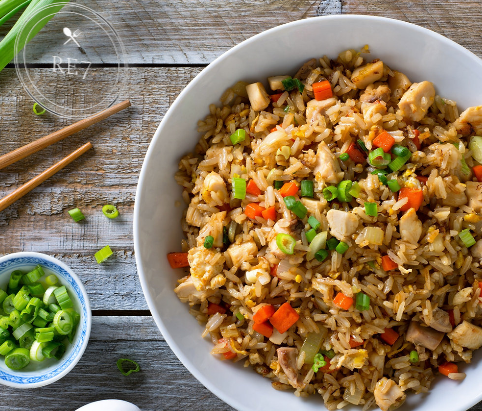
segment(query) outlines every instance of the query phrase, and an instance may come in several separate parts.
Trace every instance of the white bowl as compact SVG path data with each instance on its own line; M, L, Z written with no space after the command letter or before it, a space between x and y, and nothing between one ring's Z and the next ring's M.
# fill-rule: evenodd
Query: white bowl
M174 352L192 374L217 396L238 410L318 410L323 408L321 399L317 394L306 400L295 397L291 392L273 391L269 380L259 376L251 369L218 360L211 355L212 342L200 339L202 328L188 312L188 307L180 302L173 291L177 281L184 273L171 269L166 258L167 252L179 251L182 234L180 226L182 209L173 203L180 198L181 190L176 184L173 177L178 168L179 159L193 149L200 136L196 131L196 122L207 115L209 103L217 103L224 90L239 80L266 82L268 76L295 72L300 65L311 58L326 55L335 59L340 51L369 44L372 58L380 58L392 68L404 72L412 81L431 80L440 95L457 101L462 108L482 103L482 62L473 54L445 37L423 28L396 20L368 16L342 15L308 19L287 24L259 34L228 51L202 71L183 91L166 114L151 143L141 172L135 207L134 230L137 266L145 296L158 327ZM446 378L435 381L429 396L410 395L403 409L464 411L482 399L479 380L482 373L481 352L476 352L472 364L460 367L468 376L463 382L457 383Z
M44 254L32 252L21 252L0 257L0 288L5 290L12 271L17 270L28 272L40 264L47 275L54 274L59 278L59 282L67 288L75 309L81 316L73 344L69 344L65 353L61 360L49 359L37 363L32 361L24 370L14 371L5 366L4 360L0 360L0 383L9 386L19 388L35 388L51 384L69 373L81 358L88 343L91 329L91 312L89 300L85 289L77 275L67 266L59 260Z

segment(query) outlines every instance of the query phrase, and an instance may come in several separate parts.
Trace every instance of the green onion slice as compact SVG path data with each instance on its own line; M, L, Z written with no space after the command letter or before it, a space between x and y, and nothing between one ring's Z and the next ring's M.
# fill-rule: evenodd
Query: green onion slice
M379 168L383 168L387 166L390 162L391 160L391 156L389 153L385 153L383 149L381 148L377 148L369 153L368 158L369 163L374 167Z
M118 217L119 215L119 213L117 209L114 205L110 205L108 204L103 206L102 211L105 216L110 219L114 219Z
M54 302L53 304L49 304L48 308L50 309L48 310L55 314L56 312L60 311L61 308L56 304Z
M12 340L6 340L0 347L0 355L4 355L4 356L11 352L11 351L15 349L16 345L15 344Z
M274 183L274 188L278 190L282 188L284 184L284 181L280 180L275 180Z
M50 358L54 357L59 347L63 345L61 343L56 341L53 341L48 343L43 347L42 352L42 353L46 358Z
M22 324L21 315L19 311L17 310L15 310L10 313L9 318L10 325L15 329L21 325Z
M27 285L30 285L34 283L40 279L41 277L45 275L44 271L40 265L38 265L35 269L24 275L22 278L23 283Z
M335 355L334 349L333 351L332 349L328 351L321 351L322 354L330 359L333 359Z
M315 229L312 228L305 233L307 241L310 243L311 243L313 239L314 239L317 234Z
M214 237L210 235L209 235L205 237L204 243L204 247L207 249L209 249L213 247L214 239Z
M57 332L62 335L67 335L72 331L73 327L73 320L70 314L64 310L61 310L56 313L53 320L53 324L56 332Z
M364 203L365 209L365 213L369 216L376 217L378 213L377 208L377 203L367 202Z
M28 285L28 289L29 289L31 295L36 296L41 296L44 294L45 290L41 283L34 283L36 284Z
M414 350L410 352L410 362L413 363L418 363L419 361L419 356L417 351Z
M296 200L295 197L291 196L286 196L288 197L284 197L284 201L287 208L291 211L298 217L302 219L306 216L307 212L306 208L301 202Z
M385 170L375 170L370 174L377 175L379 180L382 184L387 185L388 180L386 176L389 173Z
M309 261L316 257L316 253L320 250L325 248L326 247L327 231L324 231L317 234L310 243L309 248L309 250L306 255L306 259Z
M276 237L276 243L279 249L285 254L290 255L294 254L294 249L296 242L296 241L291 235L283 233L279 233Z
M463 243L465 247L469 248L470 247L477 243L476 242L469 229L464 229L466 230L462 230L459 234L459 237Z
M302 180L301 183L301 196L304 197L314 197L314 184L312 180Z
M401 188L397 180L396 179L392 179L387 182L387 184L389 188L392 192L398 192Z
M323 189L323 194L324 198L328 201L331 201L337 198L338 196L338 191L337 187L333 186L330 186Z
M342 202L350 202L353 198L351 194L349 194L349 192L352 186L352 181L350 180L344 180L339 183L337 188L338 190L338 200Z
M33 108L32 108L35 115L39 116L44 114L46 111L46 109L41 106L37 103L34 103Z
M393 146L391 152L395 155L400 157L404 157L411 153L410 152L408 148L397 144Z
M4 290L0 289L0 304L3 304L4 300L8 297L8 295Z
M370 297L362 292L361 292L356 294L355 303L356 309L360 311L362 311L369 310L370 306Z
M23 273L21 271L17 270L16 270L11 273L9 281L8 286L10 289L14 289L19 288L19 284L22 277L23 277ZM4 293L6 292L2 290Z
M241 142L245 141L246 137L246 131L243 129L237 129L230 137L230 139L233 145L237 144Z
M359 184L356 181L352 183L352 186L348 193L354 197L357 198L359 197L361 190L361 188Z
M73 304L70 298L67 290L65 286L57 287L54 291L54 295L59 305L62 309L63 310L74 307L73 306Z
M232 183L233 195L235 199L245 199L246 195L246 182L244 179L235 177L232 179Z
M41 328L46 326L48 322L45 320L39 317L37 317L32 323L35 327L39 327Z
M471 150L473 158L477 161L477 162L482 164L482 137L478 136L473 136L470 141L469 145L469 149Z
M134 372L138 372L140 371L140 367L138 363L132 360L128 359L122 359L122 358L117 361L117 366L120 372L125 376L127 376ZM130 368L126 370L124 367L125 363L129 364Z
M95 253L95 258L98 264L100 264L105 261L111 256L114 254L109 246L105 246L104 248Z
M308 223L314 230L318 230L320 228L321 224L315 217L311 216L308 219Z
M45 357L43 353L43 348L48 344L45 342L34 341L30 349L30 358L32 361L36 361L38 362L42 361L46 358Z
M24 286L19 291L15 296L13 299L13 304L16 310L20 311L24 309L27 305L30 300L28 287Z
M75 222L78 222L85 219L85 217L79 208L76 208L68 211L69 214Z
M54 292L58 287L56 286L50 286L45 292L43 298L43 303L46 305L55 304L57 301L55 297Z
M235 312L237 313L235 314L237 318L240 321L242 321L246 318L242 315L244 314L242 314L238 311L239 312Z
M335 249L339 254L343 254L349 249L349 245L347 243L340 241L342 242L339 242Z
M366 153L368 153L369 150L367 148L365 144L361 139L357 139L357 144L361 150L365 152Z
M13 335L16 340L19 340L22 336L33 328L30 324L26 323L21 325L13 332Z
M329 253L325 249L321 249L317 251L314 256L316 260L321 262L325 260L328 256Z
M53 274L51 275L50 275L45 278L45 282L48 286L52 286L57 284L58 282L59 281L57 276Z
M346 161L350 158L348 154L348 153L345 152L343 153L339 156L340 160L345 161Z
M410 153L403 157L401 157L397 156L394 160L389 163L388 166L393 172L399 171L403 166L410 158L411 157L411 153L409 152Z
M32 345L35 340L35 334L34 329L31 329L21 337L20 336L19 343L20 347L23 348L30 349Z
M19 370L25 368L29 364L30 360L30 354L28 349L24 348L17 348L6 355L5 359L5 363L7 367L13 370Z
M13 304L13 300L15 296L13 293L5 298L2 304L3 311L7 314L10 314L13 310L14 312L15 308Z
M334 237L333 237L328 240L327 240L326 244L329 250L335 250L338 244L339 244L339 240L338 240Z

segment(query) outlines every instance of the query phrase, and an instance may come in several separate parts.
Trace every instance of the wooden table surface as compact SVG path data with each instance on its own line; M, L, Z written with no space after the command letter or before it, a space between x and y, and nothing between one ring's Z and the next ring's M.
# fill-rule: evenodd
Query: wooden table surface
M211 61L238 43L262 31L287 22L327 14L365 14L396 18L426 27L450 38L482 57L482 6L480 1L458 0L321 0L225 0L221 2L210 0L84 0L83 4L100 12L117 30L125 45L129 62L127 88L124 97L131 100L132 108L0 171L0 197L45 169L87 141L92 141L95 148L8 209L0 213L0 255L27 250L41 252L55 256L70 266L82 279L89 295L93 312L93 327L89 345L82 359L70 374L57 383L32 392L1 387L0 410L36 411L73 410L91 401L114 398L131 401L144 410L228 410L232 409L208 391L185 369L166 344L150 315L136 272L132 233L133 211L137 180L147 148L157 126L180 91ZM70 121L47 115L39 117L32 114L32 102L21 85L11 64L0 73L0 155L67 125ZM142 372L123 377L116 368L116 360L122 356L139 362ZM93 258L94 253L106 244L111 246L115 255L106 264L98 265ZM102 215L101 206L108 203L116 204L121 214L117 220L108 220ZM73 207L80 207L88 218L84 224L74 224L66 212ZM106 67L116 62L105 49L103 54ZM471 410L482 410L481 402ZM47 69L41 63L38 70ZM0 37L7 31L3 27Z

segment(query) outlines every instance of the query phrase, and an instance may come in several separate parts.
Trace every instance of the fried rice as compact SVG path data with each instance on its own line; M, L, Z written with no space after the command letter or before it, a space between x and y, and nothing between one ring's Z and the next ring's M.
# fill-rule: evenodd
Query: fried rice
M473 350L482 346L480 295L482 284L482 189L481 160L482 148L474 135L482 133L482 106L469 108L460 114L455 102L437 95L433 84L428 81L413 83L406 76L377 59L370 61L367 45L361 51L345 50L334 61L326 56L306 62L292 78L288 73L268 78L269 94L263 83L238 82L223 94L220 106L209 105L210 115L197 123L201 137L193 152L182 158L175 179L183 188L183 197L188 206L181 223L185 237L181 245L187 259L189 271L175 290L180 300L189 304L189 311L205 329L201 335L213 341L212 354L223 360L240 362L271 381L276 390L293 390L296 396L320 395L329 411L353 404L362 406L364 411L377 405L384 411L403 404L407 392L426 393L439 371L455 381L466 377L458 368L471 361Z

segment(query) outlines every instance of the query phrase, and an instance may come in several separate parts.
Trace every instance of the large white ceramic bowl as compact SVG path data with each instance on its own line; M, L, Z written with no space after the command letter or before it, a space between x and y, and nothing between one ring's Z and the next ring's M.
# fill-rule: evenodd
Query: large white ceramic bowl
M434 83L439 94L457 101L462 108L482 103L482 61L459 45L436 33L405 22L368 16L329 16L298 21L274 28L245 41L227 52L202 71L183 91L166 114L151 143L141 172L135 207L134 229L136 258L140 279L149 307L160 330L174 352L192 374L217 396L238 410L299 410L306 411L323 409L321 397L315 396L307 400L295 397L292 393L273 390L269 381L248 368L218 360L209 354L213 343L200 339L201 327L189 314L187 306L179 302L173 290L177 280L184 272L171 270L166 258L167 252L179 251L182 234L180 227L182 208L175 206L175 200L180 200L181 190L173 180L181 156L192 150L199 138L196 128L197 121L207 115L209 103L217 103L224 90L239 80L254 81L265 81L268 76L295 72L299 66L310 58L325 55L336 57L341 50L369 45L373 58L380 58L391 67L407 74L412 81L429 80ZM472 364L461 367L468 377L460 384L445 378L437 379L429 395L410 395L402 410L465 410L482 399L479 380L482 375L481 351L475 355Z
M81 281L69 267L55 258L44 254L32 252L21 252L0 257L0 288L5 290L9 280L11 272L15 270L20 270L27 273L40 264L47 275L55 274L59 278L59 282L66 287L73 303L73 307L80 315L80 320L72 343L66 347L66 352L60 360L53 358L38 362L31 361L27 367L18 371L11 370L5 364L2 356L0 362L0 384L18 388L36 388L48 385L67 375L75 366L82 356L87 346L91 329L91 312L89 300L85 289Z

